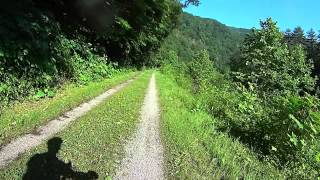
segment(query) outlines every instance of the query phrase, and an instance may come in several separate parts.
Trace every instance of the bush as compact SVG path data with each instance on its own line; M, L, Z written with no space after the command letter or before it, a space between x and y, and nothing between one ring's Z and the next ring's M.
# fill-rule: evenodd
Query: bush
M89 44L76 40L72 40L61 34L54 39L48 42L50 51L48 56L45 62L34 62L39 60L40 57L29 54L29 49L22 50L21 53L15 51L11 51L11 45L8 47L2 45L3 54L0 58L0 103L2 107L9 103L16 100L20 100L24 97L34 95L35 98L50 97L54 95L54 90L66 81L70 80L76 83L81 84L106 78L117 71L114 66L109 63L107 57L101 57L95 54Z
M311 177L316 177L319 169L319 162L316 162L316 157L320 150L319 142L320 122L318 108L318 99L311 96L302 97L294 95L269 97L265 99L259 97L254 91L250 91L245 88L236 90L235 86L226 84L225 88L213 87L210 91L202 92L197 97L199 103L196 107L206 108L212 116L216 118L215 127L220 131L228 133L250 147L258 154L260 158L270 162L287 172L288 176L298 178L307 179Z

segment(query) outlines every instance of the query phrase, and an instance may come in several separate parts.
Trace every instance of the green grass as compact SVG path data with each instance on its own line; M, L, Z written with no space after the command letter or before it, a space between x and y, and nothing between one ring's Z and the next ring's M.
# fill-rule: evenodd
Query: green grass
M103 179L114 174L119 163L124 154L124 141L128 139L134 131L140 115L140 109L143 103L144 96L146 91L150 76L150 72L146 72L141 75L138 80L134 81L132 84L113 96L108 100L104 102L75 122L66 130L56 135L64 140L59 157L66 162L71 161L74 167L79 171L86 172L92 170L98 173L100 179ZM25 173L28 160L36 153L41 153L47 151L45 143L30 152L27 153L3 170L0 170L0 179L21 179L21 176Z
M157 76L157 83L159 88L160 102L162 109L162 135L165 143L166 175L168 179L236 179L240 178L251 179L284 179L283 175L270 165L259 161L250 150L237 141L225 134L216 132L213 126L214 121L206 112L192 108L195 101L192 95L185 89L178 86L175 81L168 76L158 73Z
M58 117L67 111L97 96L105 91L109 88L127 80L134 76L136 72L122 72L109 79L104 80L100 82L93 82L88 84L84 86L78 86L74 84L70 84L65 86L59 90L54 98L48 99L48 98L37 101L28 101L21 103L16 104L10 107L3 109L0 115L0 144L6 143L12 139L31 131L45 123L50 120Z

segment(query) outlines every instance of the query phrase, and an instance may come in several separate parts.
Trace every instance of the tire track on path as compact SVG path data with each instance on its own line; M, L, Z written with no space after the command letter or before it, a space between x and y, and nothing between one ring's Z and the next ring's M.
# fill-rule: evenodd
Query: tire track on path
M163 162L164 162L163 151L163 147L161 142L160 133L160 110L158 100L155 78L155 74L153 72L149 85L144 101L141 113L141 119L138 128L131 141L127 144L126 149L126 154L125 158L122 162L118 171L116 174L115 179L127 179L133 180L137 179L142 180L149 180L164 179Z
M0 150L0 168L3 168L16 159L22 154L41 144L42 142L46 140L68 127L69 124L79 118L114 94L126 87L136 79L138 78L136 77L116 86L108 90L102 94L87 102L80 105L72 110L65 113L61 116L55 119L48 122L47 124L40 127L33 133L26 134L18 138L3 146Z

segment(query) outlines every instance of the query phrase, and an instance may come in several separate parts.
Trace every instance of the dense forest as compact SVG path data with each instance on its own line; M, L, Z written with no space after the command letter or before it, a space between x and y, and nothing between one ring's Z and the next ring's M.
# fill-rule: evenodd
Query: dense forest
M192 5L199 5L199 1L195 0L182 1L170 0L155 1L149 0L128 1L124 0L96 0L92 1L80 0L27 0L23 1L13 0L3 4L0 9L0 121L3 110L25 101L47 100L56 96L56 92L67 84L73 84L78 87L112 78L115 74L143 70L147 68L156 68L160 75L159 86L160 101L163 105L162 114L166 149L169 177L181 179L191 177L225 179L316 179L320 177L320 101L319 97L320 79L320 35L311 29L307 33L300 27L282 32L271 17L260 22L260 27L249 30L227 26L215 20L197 17L183 12L183 8ZM137 91L124 91L132 94L133 101L127 104L139 105L144 94L143 87L147 80L147 75L143 74L142 81L134 86ZM130 117L137 117L137 107L126 107ZM24 122L17 125L8 120L4 124L13 129L17 126L25 126ZM127 127L123 127L122 131L114 131L120 134L127 133ZM124 98L117 97L119 101L131 97L122 94ZM6 135L0 134L1 140L6 139ZM106 128L111 135L114 130ZM109 115L106 111L97 114ZM112 105L121 108L117 102ZM106 124L102 118L100 124ZM125 123L126 119L118 122Z
M181 17L179 22L179 26L174 30L166 40L162 47L166 49L174 49L178 54L181 59L187 60L191 60L193 55L197 52L201 50L206 49L209 53L212 58L215 58L215 65L219 70L223 71L227 71L229 68L229 64L233 56L238 52L239 48L247 33L250 33L250 31L246 29L241 29L237 28L229 27L217 21L210 19L206 19L198 17L193 16L187 13L183 13Z

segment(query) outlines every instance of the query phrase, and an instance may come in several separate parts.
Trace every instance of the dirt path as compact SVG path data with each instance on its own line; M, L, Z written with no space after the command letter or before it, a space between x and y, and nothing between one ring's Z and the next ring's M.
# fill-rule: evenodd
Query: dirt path
M129 142L126 147L126 157L122 162L118 172L117 173L115 179L140 179L147 179L149 180L164 179L163 164L163 148L161 142L159 130L160 125L159 108L156 86L155 79L155 75L153 74L145 97L144 104L142 108L141 116L141 120L137 131L134 135L132 141Z
M105 100L131 83L135 79L131 79L109 90L97 97L86 103L81 104L80 106L66 113L62 116L56 119L50 121L45 125L39 128L33 134L27 134L16 139L12 141L6 145L0 148L0 168L4 167L24 153L41 144L41 143L67 127L72 121L74 121L85 114L96 106L103 102Z

